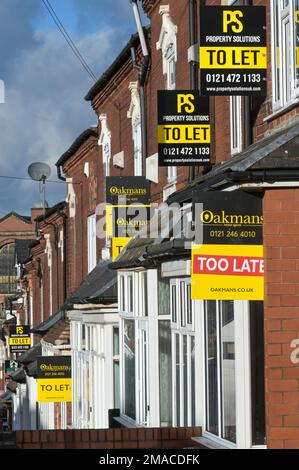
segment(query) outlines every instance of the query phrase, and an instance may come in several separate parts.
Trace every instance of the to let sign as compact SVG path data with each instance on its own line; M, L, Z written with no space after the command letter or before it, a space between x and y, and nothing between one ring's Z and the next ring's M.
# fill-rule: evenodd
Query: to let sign
M37 376L38 398L38 402L72 402L72 386L71 363L71 357L67 356L42 356L37 358Z
M210 154L211 132L209 112L209 102L208 98L200 97L199 92L191 90L185 91L158 90L158 144L159 166L177 166L210 165Z
M10 329L9 344L11 353L21 353L25 352L30 349L31 345L30 330L30 326L26 325L18 325L14 326L11 326Z
M201 94L206 95L249 95L253 96L266 95L267 50L266 41L266 8L262 6L201 6L200 11L200 38L199 61L201 80Z

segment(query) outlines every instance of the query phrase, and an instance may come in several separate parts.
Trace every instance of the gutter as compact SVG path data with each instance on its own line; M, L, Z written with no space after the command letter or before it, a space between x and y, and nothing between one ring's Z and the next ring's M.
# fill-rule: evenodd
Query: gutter
M132 7L134 15L138 33L143 56L144 59L141 67L136 66L136 62L134 59L135 54L132 55L132 61L134 67L139 69L139 77L138 81L139 89L140 101L141 113L142 153L142 173L146 178L146 160L148 151L147 130L146 102L145 83L150 61L148 49L140 16L137 0L130 0ZM132 48L131 51L132 54Z

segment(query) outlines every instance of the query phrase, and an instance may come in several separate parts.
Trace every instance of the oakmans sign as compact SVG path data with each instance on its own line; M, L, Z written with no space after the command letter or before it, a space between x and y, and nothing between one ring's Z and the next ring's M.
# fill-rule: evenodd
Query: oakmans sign
M202 235L202 243L193 245L192 250L192 281L191 294L193 299L263 300L264 294L264 266L262 238L263 219L262 212L262 199L258 196L239 191L227 192L216 191L205 193L194 193L193 198L195 206L195 230Z
M42 356L37 358L37 376L38 398L38 402L72 402L72 385L71 362L71 356Z
M199 61L201 81L201 94L206 95L266 95L267 50L266 43L266 8L262 6L201 6L200 11L200 38Z

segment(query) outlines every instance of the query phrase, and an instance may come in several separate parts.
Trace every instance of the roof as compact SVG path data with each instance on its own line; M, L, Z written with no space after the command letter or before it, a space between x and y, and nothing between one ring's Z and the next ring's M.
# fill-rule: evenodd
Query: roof
M287 170L290 170L290 175L291 179L296 177L294 171L299 169L299 156L298 152L299 138L299 117L278 130L278 131L251 145L242 152L225 162L215 165L212 170L202 176L196 181L190 185L170 195L167 201L169 203L191 199L192 189L208 190L214 188L218 190L222 182L229 183L232 177L236 181L245 177L249 181L260 174L263 181L267 176L267 170L271 170L278 173L282 170L287 175ZM272 178L275 178L275 173L272 173Z
M109 304L117 302L117 274L108 267L110 263L109 261L100 261L97 265L89 274L80 285L69 300L70 304L98 303Z
M62 165L70 158L74 155L76 151L80 148L83 143L87 141L90 137L94 137L97 138L98 136L98 131L97 126L91 126L82 132L74 141L68 149L68 150L63 153L60 157L56 163L57 168L58 167Z
M28 376L36 378L37 376L37 360L34 361L30 363L26 366L26 372Z
M17 385L18 385L17 382L16 382L12 380L13 381L8 382L7 387L8 390L13 393L16 393Z
M25 372L23 368L18 368L11 376L12 380L19 383L26 383L26 376Z
M4 402L11 399L11 393L9 391L5 391L0 397L0 401Z
M98 80L88 92L85 97L85 101L92 101L95 97L103 88L113 76L119 69L131 56L131 47L137 47L140 43L138 32L134 33L128 42L114 61L110 66L101 76ZM146 37L148 36L150 31L150 27L148 26L143 28Z
M50 343L54 345L65 345L70 344L70 325L68 321L64 320L59 320L55 325L51 327L49 331L43 337L43 341Z
M30 249L32 245L36 240L28 240L16 239L15 241L15 245L16 259L18 264L25 264L31 257L31 253Z
M17 361L22 364L26 365L35 360L36 360L36 358L42 354L42 347L40 343L38 343L38 344L34 346L17 358Z
M43 335L48 331L59 321L64 318L64 311L65 310L61 309L55 313L39 324L31 329L31 332L36 334Z
M62 201L58 203L50 208L46 209L45 214L45 218L43 214L35 218L37 219L34 219L38 222L42 222L44 219L44 218L46 219L55 213L61 210L66 206L66 202L64 201Z
M6 219L12 216L14 216L26 223L29 224L31 224L31 217L29 216L23 216L19 214L14 211L12 211L10 212L1 218L0 219L0 223L4 221Z

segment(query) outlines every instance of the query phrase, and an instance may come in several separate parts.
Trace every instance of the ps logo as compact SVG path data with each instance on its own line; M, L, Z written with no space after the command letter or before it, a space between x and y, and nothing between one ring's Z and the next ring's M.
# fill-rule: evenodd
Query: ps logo
M236 33L241 33L243 30L243 24L241 20L240 22L240 18L243 18L243 12L239 10L224 10L223 13L223 31L224 33L228 33L230 27L231 32Z
M195 109L195 106L193 102L195 98L193 94L189 93L191 94L178 94L177 97L177 112L180 113L184 112L187 113L193 113Z
M16 329L16 334L21 334L19 335L23 334L23 326L17 326Z

